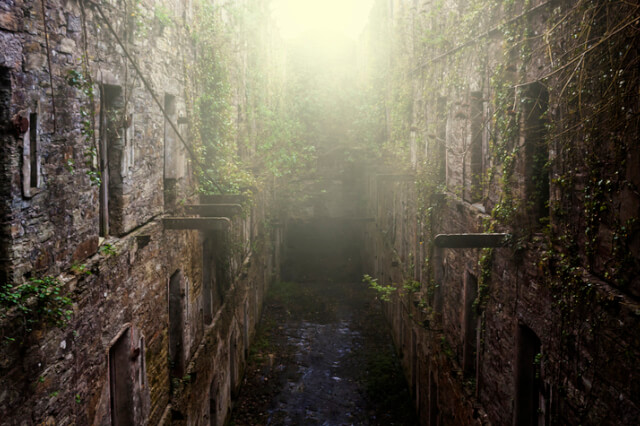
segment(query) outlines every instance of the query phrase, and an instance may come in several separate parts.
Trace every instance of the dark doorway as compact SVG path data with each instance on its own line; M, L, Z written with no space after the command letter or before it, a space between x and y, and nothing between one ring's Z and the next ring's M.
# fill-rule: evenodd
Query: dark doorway
M135 424L134 413L134 378L131 360L132 344L131 328L127 328L109 350L109 372L110 392L111 414L111 424L115 426Z
M516 392L514 420L514 425L523 426L538 426L540 392L541 388L540 371L540 365L541 343L536 334L529 328L524 325L519 325L517 339L516 370L515 384L516 388Z

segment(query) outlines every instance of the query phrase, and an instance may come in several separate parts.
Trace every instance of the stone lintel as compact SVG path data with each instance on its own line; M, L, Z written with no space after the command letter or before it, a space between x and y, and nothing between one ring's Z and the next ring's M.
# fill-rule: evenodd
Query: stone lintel
M214 195L200 195L200 202L203 204L242 204L248 198L242 194L216 194Z
M185 205L185 212L188 214L197 214L203 217L224 217L229 218L238 215L242 213L242 206L239 204L200 204L196 205Z
M208 217L204 218L184 217L166 217L162 219L165 230L166 229L179 230L192 230L215 231L225 231L230 228L231 222L228 218L220 217Z
M434 246L441 248L479 248L502 247L509 245L509 242L511 235L506 233L464 233L462 234L437 234L434 240Z

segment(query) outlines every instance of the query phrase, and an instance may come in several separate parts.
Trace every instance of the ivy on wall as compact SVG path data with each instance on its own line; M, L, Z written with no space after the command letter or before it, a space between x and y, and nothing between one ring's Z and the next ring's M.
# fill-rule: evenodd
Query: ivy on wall
M465 189L446 185L443 166L445 156L465 158L468 153L445 145L446 123L453 118L453 111L469 109L470 92L482 92L484 145L480 202L489 215L483 226L486 233L504 229L514 234L513 263L522 262L525 249L536 265L541 292L550 298L555 328L545 331L543 346L557 354L546 366L545 379L558 385L558 393L571 399L564 375L573 372L578 384L596 382L598 369L611 368L615 360L629 361L632 351L622 345L608 349L595 337L616 332L611 318L621 312L640 312L631 301L640 293L640 225L637 220L640 197L637 154L640 124L637 113L640 58L638 54L640 6L631 3L584 0L573 2L516 0L501 2L482 0L464 2L435 0L390 10L386 2L376 2L371 29L379 38L368 60L369 80L378 83L377 100L367 106L386 127L375 147L398 168L411 170L412 149L417 151L416 178L419 220L425 233L419 239L427 244L440 231L443 192L462 198ZM479 254L477 314L490 305L496 288L495 253L487 249ZM604 417L592 391L583 389L585 399L571 401L581 422ZM421 260L426 301L432 302L438 283L434 283L431 253ZM529 121L537 121L540 152L527 152L526 141ZM537 86L549 108L535 104L543 100L529 95ZM580 356L588 350L590 359ZM589 367L577 372L580 365Z

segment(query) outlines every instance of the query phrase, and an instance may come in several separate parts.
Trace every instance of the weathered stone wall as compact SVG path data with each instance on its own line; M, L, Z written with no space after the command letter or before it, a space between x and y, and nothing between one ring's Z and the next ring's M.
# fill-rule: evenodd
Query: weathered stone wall
M28 139L31 132L37 132L39 173L37 187L30 188L21 173L14 173L11 197L14 216L11 221L12 263L10 278L17 280L31 270L41 274L56 273L83 259L96 250L98 243L98 212L99 184L90 184L89 170L101 171L105 182L109 171L109 206L111 234L118 235L138 227L163 211L163 169L165 120L104 21L87 2L47 2L43 18L39 2L21 2L3 5L4 46L17 46L6 51L3 63L12 81L10 115L13 121L30 113L35 120L27 131L19 133ZM175 24L164 26L156 21L141 20L162 4L111 2L100 5L113 28L137 60L146 78L152 83L161 102L166 92L177 99L177 117L184 116L183 95L184 80L183 59L190 59L183 40L186 35L180 24L180 14L166 19L176 19ZM101 139L108 130L110 164L104 172L96 163ZM116 91L120 104L118 110L108 110L105 105L108 90ZM17 144L14 152L3 160L22 168L22 148ZM78 73L87 83L70 83L71 73ZM49 51L46 47L43 22L46 22ZM158 54L137 55L150 49ZM181 148L176 144L175 151L184 158ZM51 59L51 73L47 64L48 55ZM86 67L82 67L83 58L87 58ZM145 32L154 32L155 37L150 37Z
M134 424L223 424L228 412L232 393L237 389L248 348L268 283L277 275L280 236L264 227L271 208L268 190L256 194L243 213L232 219L230 231L173 230L163 225L163 215L184 215L183 204L199 204L188 154L155 101L154 95L187 142L189 138L185 67L194 59L187 24L193 12L191 1L50 1L43 2L29 1L3 2L0 6L0 70L1 206L0 261L3 281L19 287L31 278L54 277L63 282L63 294L72 299L72 317L63 329L37 324L25 335L19 311L2 308L0 360L0 416L3 424L111 424L114 416ZM134 58L142 74L137 73L126 52Z
M640 413L637 386L640 376L636 360L640 354L638 305L635 275L638 270L638 194L628 190L637 186L637 168L629 153L638 153L638 120L619 111L636 110L638 98L626 85L629 80L637 89L637 51L628 48L640 36L630 23L639 10L601 2L516 2L494 6L488 2L378 2L373 16L384 16L386 25L370 29L369 41L387 33L388 43L370 47L367 73L386 75L387 91L408 90L412 99L410 113L392 116L406 105L386 96L388 127L398 134L416 161L397 162L397 170L409 170L406 182L382 175L369 179L370 214L377 216L367 233L365 270L382 284L397 287L385 308L423 424L635 424ZM433 241L437 234L483 233L498 232L511 234L507 248L435 248ZM606 44L627 57L613 60L598 47ZM578 44L588 26L590 41L586 52ZM603 83L603 74L616 79L617 85ZM624 84L607 69L618 69ZM581 57L589 66L577 65Z

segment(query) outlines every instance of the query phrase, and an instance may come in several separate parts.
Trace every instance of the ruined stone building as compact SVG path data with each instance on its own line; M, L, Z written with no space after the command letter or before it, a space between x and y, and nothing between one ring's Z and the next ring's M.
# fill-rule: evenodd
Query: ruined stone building
M370 177L368 188L369 211L377 220L369 227L365 270L382 284L397 288L386 308L422 424L637 424L640 417L640 318L639 313L640 188L639 7L636 2L515 0L509 1L376 1L367 32L363 36L362 73L382 94L386 118L383 136L404 159L405 168L392 167ZM463 234L495 234L475 237Z
M195 9L191 1L15 1L0 3L0 116L2 144L0 261L3 286L2 337L0 375L0 424L223 424L259 315L265 288L275 271L275 253L264 225L268 194L257 194L252 205L238 195L198 197L194 177L195 161L189 126L186 69L197 53L187 31Z
M191 79L198 61L210 54L213 72L221 58L198 48L193 23L208 2L185 0L6 0L0 3L0 303L0 424L224 424L238 386L268 284L280 275L282 241L291 243L287 255L302 255L307 231L345 238L342 277L365 273L390 290L384 307L422 425L476 424L637 424L640 417L640 129L639 61L640 7L634 2L595 0L376 0L357 52L358 70L353 72L374 101L360 109L371 117L349 131L361 145L324 151L316 172L321 176L311 207L293 221L283 216L271 186L226 188L225 195L201 195L206 184L215 186L224 164L207 167L194 137L205 128L233 122L238 140L258 140L256 92L269 96L281 89L269 74L265 90L252 90L256 68L281 75L281 63L272 50L245 42L252 36L270 38L269 30L220 34L235 55L228 62L233 109L218 122L198 122ZM268 1L222 1L262 10ZM256 154L256 144L233 148L243 158ZM237 24L238 16L221 7L221 22ZM334 240L324 239L323 253L335 260ZM295 277L310 272L283 265Z

